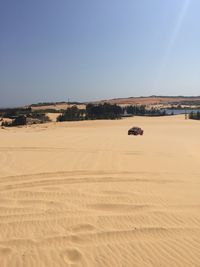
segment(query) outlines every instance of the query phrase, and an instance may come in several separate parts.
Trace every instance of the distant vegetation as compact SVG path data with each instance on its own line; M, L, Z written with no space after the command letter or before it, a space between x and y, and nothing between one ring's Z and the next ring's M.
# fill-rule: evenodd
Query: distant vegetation
M181 107L182 105L185 106L199 106L200 104L200 100L186 100L182 101L179 101L171 103L174 105L179 105L180 108L179 109L183 108Z
M34 122L37 123L42 123L49 122L50 120L48 116L47 117L46 113L36 112L35 111L27 115L27 119L29 123L30 121L30 124L32 120L33 123L31 124L34 124Z
M31 104L30 107L34 107L49 106L53 106L63 104L78 105L83 104L79 102L69 102L71 103L63 101L61 102L42 102L35 104Z
M2 126L16 126L29 124L44 123L50 121L46 113L52 113L56 112L62 113L57 117L57 121L70 121L91 120L95 120L108 119L112 120L116 119L120 119L124 116L128 115L147 116L162 116L166 115L165 111L153 108L149 109L144 105L136 106L131 106L122 107L116 104L103 103L105 104L87 104L85 109L80 109L75 105L64 110L55 111L54 109L33 110L30 108L22 108L8 109L0 110L0 114L2 118L7 118L12 120L11 122L5 121L2 122ZM41 103L42 106L45 103Z
M200 111L196 111L198 112L191 112L189 115L189 119L200 120Z
M157 108L146 109L148 108L144 105L136 106L129 105L131 106L128 106L124 107L124 109L127 113L128 114L136 115L141 116L164 116L166 115L166 111L165 110L155 109Z
M1 109L0 112L0 116L4 118L7 118L14 119L12 118L20 115L26 115L30 113L31 113L31 108L14 108L10 109Z
M50 121L49 117L44 113L41 113L41 111L31 111L31 108L14 108L12 109L6 109L0 110L0 117L1 117L3 121L2 120L1 126L7 127L20 126L28 124L44 123ZM7 120L5 119L9 119L9 121Z
M86 109L79 109L75 106L73 106L64 111L62 114L58 116L57 121L68 121L89 120L110 119L112 120L117 119L121 119L122 116L130 115L145 116L165 116L166 114L165 110L160 110L152 108L151 109L147 109L145 105L137 106L130 106L122 107L118 105L114 104L105 103L103 104L90 104L86 105Z
M86 105L86 109L79 109L75 106L73 106L64 111L61 115L58 116L57 121L70 121L87 120L106 119L120 119L122 114L122 108L119 106L106 103L102 104L97 104L99 105L90 104Z
M62 114L57 117L57 121L61 121L59 122L66 121L74 121L83 120L84 118L85 112L86 111L82 109L78 109L76 106L72 106L72 107L66 109Z
M135 116L133 115L142 116L163 116L167 115L165 110L158 109L154 108L149 109L146 105L137 105L133 106L131 105L123 107L116 104L104 103L102 104L87 104L85 109L80 109L75 105L70 107L65 110L44 109L40 110L32 110L31 107L27 108L22 108L6 109L0 110L0 116L4 119L10 119L10 121L3 120L2 126L18 126L20 125L44 123L50 121L50 120L46 114L49 113L60 113L56 120L60 122L65 121L69 121L92 120L99 120L103 119L110 120L120 119L126 116ZM48 105L52 103L41 103L41 106Z
M120 119L123 112L123 109L119 106L115 104L103 103L105 104L92 105L94 104L88 104L86 107L86 116L85 118L90 120L101 119Z
M59 110L47 108L48 109L40 109L30 111L33 113L35 112L36 113L60 113L64 111L65 110Z
M13 122L4 121L2 122L2 126L5 127L21 126L26 125L27 121L27 120L26 116L22 115L20 115L18 116L11 121Z

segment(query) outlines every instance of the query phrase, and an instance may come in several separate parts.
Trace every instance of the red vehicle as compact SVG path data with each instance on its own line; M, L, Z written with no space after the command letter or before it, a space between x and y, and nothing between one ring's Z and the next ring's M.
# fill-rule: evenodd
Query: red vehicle
M132 128L128 130L128 135L143 135L144 131L139 127L132 127Z

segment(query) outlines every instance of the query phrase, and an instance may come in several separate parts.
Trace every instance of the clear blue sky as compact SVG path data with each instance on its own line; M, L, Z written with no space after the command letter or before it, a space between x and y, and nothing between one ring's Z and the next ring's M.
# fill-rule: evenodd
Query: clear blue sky
M200 0L194 0L62 0L0 0L0 106L13 106L44 101L65 101L69 98L73 101L81 101L156 94L161 95L200 95Z

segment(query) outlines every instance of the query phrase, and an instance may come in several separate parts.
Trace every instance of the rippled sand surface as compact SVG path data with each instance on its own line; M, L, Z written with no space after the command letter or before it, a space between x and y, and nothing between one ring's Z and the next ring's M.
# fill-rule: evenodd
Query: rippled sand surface
M187 120L182 116L175 117L151 118L137 117L115 121L93 121L62 123L53 123L23 128L0 129L0 267L65 267L69 266L110 267L200 267L200 122ZM134 125L144 128L144 136L127 136L127 130Z

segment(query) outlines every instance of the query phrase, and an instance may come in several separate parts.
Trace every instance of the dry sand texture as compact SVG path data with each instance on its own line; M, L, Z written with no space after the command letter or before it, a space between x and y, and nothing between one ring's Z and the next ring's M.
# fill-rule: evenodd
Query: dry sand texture
M200 267L200 156L200 122L185 120L183 116L177 117L149 118L133 118L116 121L92 121L64 123L52 123L23 128L0 129L0 267L65 267L69 266L100 267L110 266L115 267ZM136 124L144 128L145 135L136 137L127 135L128 128Z

